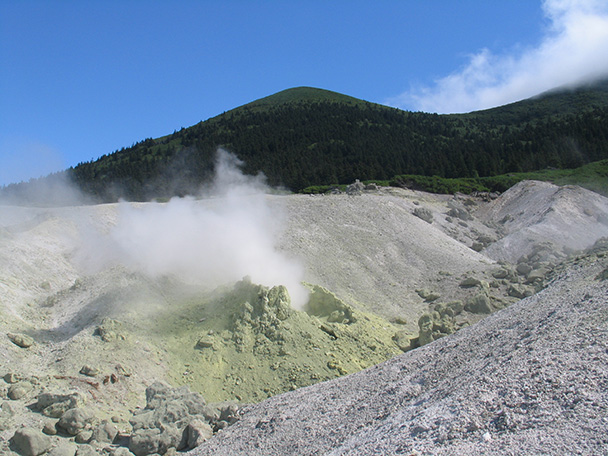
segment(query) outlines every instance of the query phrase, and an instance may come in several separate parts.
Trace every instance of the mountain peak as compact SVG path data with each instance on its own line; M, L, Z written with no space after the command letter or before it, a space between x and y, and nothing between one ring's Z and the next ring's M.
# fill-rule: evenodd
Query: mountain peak
M327 102L349 104L356 104L365 103L364 101L350 96L324 89L304 86L300 86L284 90L263 98L254 101L243 106L246 107L267 107L290 103L307 102Z

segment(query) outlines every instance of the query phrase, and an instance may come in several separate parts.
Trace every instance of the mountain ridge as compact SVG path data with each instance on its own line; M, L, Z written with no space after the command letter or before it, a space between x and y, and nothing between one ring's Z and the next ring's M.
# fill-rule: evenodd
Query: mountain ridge
M79 189L98 201L108 202L125 199L141 201L196 193L213 172L215 152L218 147L225 147L244 161L243 170L248 174L264 173L269 184L297 191L313 185L350 183L356 180L385 180L404 174L456 178L499 175L507 173L535 171L548 168L569 169L608 158L608 83L603 80L595 84L575 89L551 91L530 99L496 108L464 114L432 114L406 111L369 102L335 92L309 87L297 87L274 93L158 139L148 138L131 146L68 169L66 173Z

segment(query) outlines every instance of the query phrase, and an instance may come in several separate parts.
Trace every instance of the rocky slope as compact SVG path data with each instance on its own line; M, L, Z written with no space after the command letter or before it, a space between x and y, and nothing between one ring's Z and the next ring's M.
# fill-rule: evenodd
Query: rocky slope
M192 455L285 455L460 454L605 454L608 449L608 368L608 255L604 251L573 260L546 289L450 336L359 373L274 397L248 409L236 424L193 451Z
M0 453L35 454L24 448L42 438L45 451L72 455L77 451L147 454L190 448L238 418L235 403L254 403L278 394L351 374L416 347L431 343L543 289L560 271L561 264L608 233L608 202L602 196L576 188L560 188L543 183L523 182L495 200L486 195L451 197L399 189L371 189L351 195L272 195L246 201L252 209L228 220L257 233L252 241L241 242L242 230L231 237L241 250L206 256L196 243L209 237L209 231L197 234L202 225L220 220L233 203L230 199L215 198L156 204L81 206L48 209L5 206L0 208L0 333L5 338L0 345L1 372ZM311 298L307 305L290 306L289 293L277 283L259 285L240 275L232 282L200 287L178 261L182 256L208 279L230 257L251 259L251 276L275 261L284 270L301 263ZM161 257L160 272L153 273L153 252ZM257 247L267 242L273 250L269 256ZM182 238L190 242L185 249L175 250ZM156 380L189 390L155 385ZM125 257L123 251L135 245L133 256ZM231 232L231 224L219 224L221 231ZM164 266L177 260L178 272ZM15 439L19 425L28 431ZM198 270L195 265L203 262L212 266ZM563 233L574 225L572 239ZM148 210L154 218L137 218ZM261 226L249 223L261 215ZM272 240L259 234L276 233ZM90 410L90 415L70 410Z

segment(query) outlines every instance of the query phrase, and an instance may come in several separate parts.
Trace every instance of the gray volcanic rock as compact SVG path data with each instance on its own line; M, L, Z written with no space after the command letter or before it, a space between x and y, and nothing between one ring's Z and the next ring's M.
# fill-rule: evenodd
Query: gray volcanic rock
M607 454L608 445L608 288L601 275L608 263L605 253L577 259L546 289L454 334L361 372L271 398L250 408L238 422L190 453L194 456L213 455L285 455L460 454Z

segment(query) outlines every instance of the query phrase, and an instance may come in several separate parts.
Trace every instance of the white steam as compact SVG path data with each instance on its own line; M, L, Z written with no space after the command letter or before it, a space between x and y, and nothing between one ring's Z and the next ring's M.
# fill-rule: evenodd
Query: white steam
M486 48L470 57L469 63L461 70L437 80L434 86L416 88L387 101L391 105L422 111L443 113L466 112L493 107L524 99L559 86L582 84L608 75L608 2L604 0L543 0L543 10L551 25L546 31L541 42L538 46L503 55L496 55Z
M301 284L303 270L300 264L277 250L275 243L282 230L284 218L276 206L269 205L264 191L268 190L263 175L247 176L240 171L241 162L234 155L218 149L215 179L201 198L173 198L167 203L120 204L117 225L111 229L106 237L96 242L96 252L84 252L87 259L95 258L98 267L110 264L120 264L151 277L174 276L187 282L210 287L233 283L249 275L254 283L270 286L281 284L287 286L295 307L303 307L309 295Z

